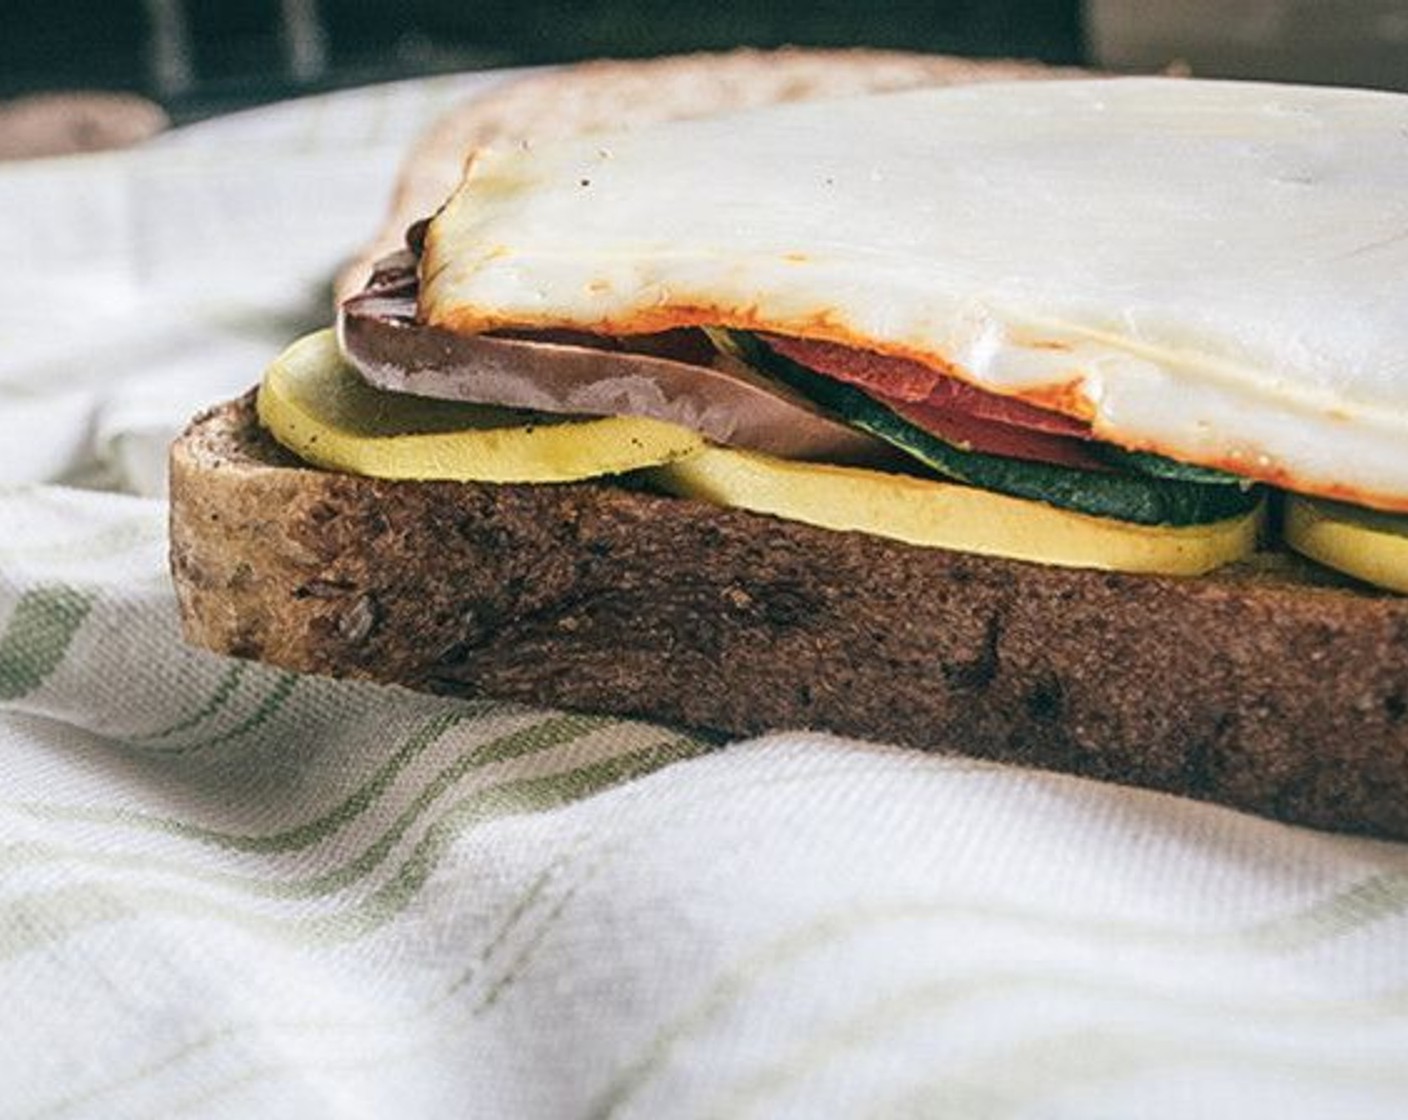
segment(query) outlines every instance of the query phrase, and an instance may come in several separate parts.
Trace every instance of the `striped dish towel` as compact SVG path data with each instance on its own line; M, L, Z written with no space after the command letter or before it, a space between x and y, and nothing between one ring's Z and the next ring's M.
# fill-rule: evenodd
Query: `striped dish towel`
M0 989L0 1117L1205 1117L1403 1117L1408 1102L1408 847L1297 830L1192 802L1057 776L818 736L783 734L724 746L664 727L308 678L214 657L181 644L165 567L165 511L160 494L163 447L192 407L243 387L305 319L323 318L320 283L375 218L398 144L368 131L427 115L446 88L419 84L307 102L197 130L140 153L0 172L1 231L0 247L45 242L34 273L0 278ZM274 282L259 267L278 252L290 269Z

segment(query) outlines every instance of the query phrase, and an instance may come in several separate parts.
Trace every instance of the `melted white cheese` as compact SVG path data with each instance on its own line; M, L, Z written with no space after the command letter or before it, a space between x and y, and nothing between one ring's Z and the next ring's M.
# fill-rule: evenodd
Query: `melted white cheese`
M423 269L423 311L432 322L468 331L539 323L629 332L700 321L830 339L928 360L980 385L1089 417L1108 440L1379 507L1408 510L1408 95L1363 91L1163 78L973 86L795 105L537 147L476 153L460 189L432 226Z

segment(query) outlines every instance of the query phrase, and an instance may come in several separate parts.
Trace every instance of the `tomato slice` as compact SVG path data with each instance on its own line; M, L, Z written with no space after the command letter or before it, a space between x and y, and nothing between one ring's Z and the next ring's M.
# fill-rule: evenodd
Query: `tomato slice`
M814 371L894 400L920 402L927 400L942 380L949 380L942 373L913 360L886 356L870 351L848 347L835 343L766 334L760 336L772 350Z
M983 390L910 359L887 356L830 342L764 335L767 345L780 354L815 371L887 398L884 404L893 401L929 404L951 417L962 413L979 420L1077 439L1091 439L1091 430L1085 422L1011 398Z
M889 408L907 422L958 448L1000 456L1094 471L1110 471L1110 467L1098 457L1085 440L995 421L962 410L921 402L904 401L869 393L873 399Z

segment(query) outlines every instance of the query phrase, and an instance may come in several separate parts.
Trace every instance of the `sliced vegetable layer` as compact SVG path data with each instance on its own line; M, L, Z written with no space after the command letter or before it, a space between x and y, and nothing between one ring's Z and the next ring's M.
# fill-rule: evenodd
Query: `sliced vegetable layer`
M1408 594L1408 516L1381 513L1325 500L1288 496L1285 508L1284 533L1287 544L1300 553L1327 566L1381 587Z
M340 356L332 331L323 331L301 339L276 359L266 372L258 394L258 417L276 440L312 464L382 478L501 482L562 482L654 466L701 449L705 440L694 431L661 421L639 417L579 418L428 399L371 388Z
M1199 575L1251 554L1256 546L1261 507L1226 520L1186 527L1142 526L1057 509L1045 503L1006 496L968 486L855 468L787 461L755 453L712 447L649 472L656 485L672 493L837 530L855 530L908 543L1056 565L1172 575Z
M961 448L919 428L860 389L820 375L769 348L759 337L743 332L730 332L729 337L739 353L757 368L776 377L855 426L890 443L950 479L1010 495L1047 502L1063 509L1145 525L1195 525L1224 520L1246 513L1258 504L1258 495L1248 488L1127 472L1086 470L1052 463L1028 461Z
M418 281L414 256L407 251L381 260L366 290L341 304L337 326L339 347L347 361L374 387L417 396L576 416L638 416L687 427L714 441L793 458L872 465L890 452L886 445L833 418L774 379L761 377L732 356L721 354L696 330L623 338L577 332L522 332L514 338L458 334L415 321Z
M835 343L764 334L760 339L773 351L819 373L881 395L902 401L956 409L976 418L1005 423L1012 426L1082 439L1091 439L1090 427L1086 422L978 388L911 359L888 356Z

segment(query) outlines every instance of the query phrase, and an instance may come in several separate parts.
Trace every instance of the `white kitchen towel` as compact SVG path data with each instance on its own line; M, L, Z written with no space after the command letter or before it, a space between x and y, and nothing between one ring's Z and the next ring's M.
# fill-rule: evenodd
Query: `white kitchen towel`
M0 1116L10 1117L1190 1117L1398 1117L1408 1114L1408 846L1303 831L1193 802L1059 776L814 735L783 734L727 745L665 727L315 679L215 657L181 644L164 558L163 448L192 409L247 386L283 341L326 317L325 282L344 254L375 225L395 160L416 125L463 87L463 79L341 94L196 127L138 152L0 170L0 483Z

